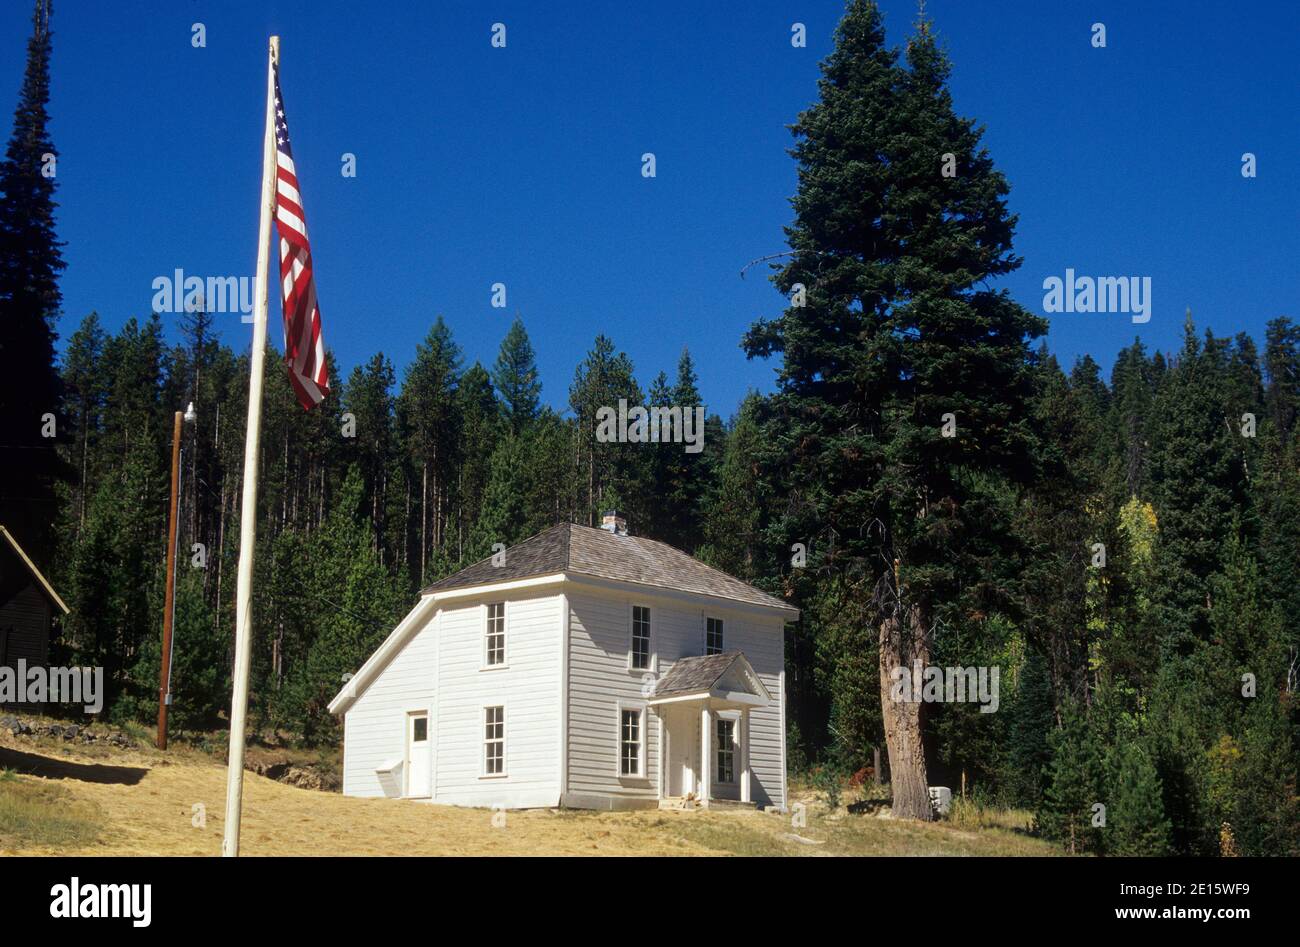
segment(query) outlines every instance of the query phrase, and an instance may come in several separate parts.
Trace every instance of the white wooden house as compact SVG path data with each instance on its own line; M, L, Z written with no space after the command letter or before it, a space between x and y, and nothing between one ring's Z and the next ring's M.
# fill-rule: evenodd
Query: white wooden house
M734 804L786 807L784 625L798 618L798 610L665 544L628 535L620 517L610 514L603 529L561 524L426 588L419 602L331 702L329 710L344 717L344 794L356 796L399 796L465 806L616 808Z

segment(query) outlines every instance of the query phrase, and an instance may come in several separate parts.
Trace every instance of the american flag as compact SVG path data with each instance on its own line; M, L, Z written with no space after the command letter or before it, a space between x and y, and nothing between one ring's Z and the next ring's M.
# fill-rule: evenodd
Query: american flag
M310 246L282 99L277 63L274 72L276 146L277 150L276 219L280 238L281 282L283 305L285 359L289 367L290 380L304 409L309 410L328 394L329 382L322 335L321 319L317 303Z

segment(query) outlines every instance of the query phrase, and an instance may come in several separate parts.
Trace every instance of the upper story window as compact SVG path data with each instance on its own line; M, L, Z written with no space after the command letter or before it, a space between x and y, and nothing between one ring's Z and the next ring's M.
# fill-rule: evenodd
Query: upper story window
M505 603L491 603L487 605L485 651L485 666L491 666L504 665L506 660L505 611Z
M723 627L723 620L714 618L706 618L706 632L705 655L721 654L724 650Z
M632 624L630 665L632 669L643 669L647 670L651 668L651 641L650 608L642 606L632 606Z

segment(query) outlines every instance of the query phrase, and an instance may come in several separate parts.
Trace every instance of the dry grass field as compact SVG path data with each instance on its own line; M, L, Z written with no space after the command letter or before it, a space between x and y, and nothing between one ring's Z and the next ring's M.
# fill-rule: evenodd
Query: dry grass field
M879 818L875 802L863 801L832 813L808 796L807 825L792 828L790 815L735 811L599 813L567 810L534 810L495 814L489 810L452 808L407 801L346 798L337 793L301 789L247 773L241 850L249 855L1053 855L1058 850L1024 832L1027 815L1001 812L962 823L921 824ZM0 854L218 855L222 838L226 774L223 763L211 755L178 745L164 755L144 745L124 750L12 739L0 734Z

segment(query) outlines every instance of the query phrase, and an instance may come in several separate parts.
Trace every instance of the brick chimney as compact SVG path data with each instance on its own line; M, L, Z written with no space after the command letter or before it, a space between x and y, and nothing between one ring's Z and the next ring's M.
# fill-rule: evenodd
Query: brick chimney
M614 534L624 536L628 535L626 518L615 510L610 510L603 513L601 528Z

